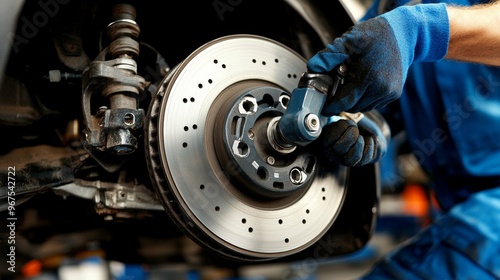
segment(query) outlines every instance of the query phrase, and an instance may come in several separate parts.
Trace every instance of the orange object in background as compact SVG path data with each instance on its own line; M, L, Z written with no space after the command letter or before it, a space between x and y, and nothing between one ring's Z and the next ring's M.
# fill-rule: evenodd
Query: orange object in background
M426 218L429 214L429 210L430 204L428 195L422 186L414 184L410 184L405 187L401 194L401 198L403 201L403 209L404 213L423 218Z
M39 260L35 259L28 261L27 263L23 265L22 270L22 274L24 278L28 278L40 275L40 274L42 271L42 264Z

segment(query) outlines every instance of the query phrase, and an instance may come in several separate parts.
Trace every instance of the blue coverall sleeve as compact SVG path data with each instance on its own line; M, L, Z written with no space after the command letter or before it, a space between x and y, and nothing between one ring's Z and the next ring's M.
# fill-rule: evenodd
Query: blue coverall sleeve
M500 187L476 193L466 201L457 205L446 214L437 219L434 223L398 248L389 253L375 265L370 273L361 278L365 280L380 279L427 279L431 280L438 279L479 279L484 280L500 278L500 260L499 256L500 250Z

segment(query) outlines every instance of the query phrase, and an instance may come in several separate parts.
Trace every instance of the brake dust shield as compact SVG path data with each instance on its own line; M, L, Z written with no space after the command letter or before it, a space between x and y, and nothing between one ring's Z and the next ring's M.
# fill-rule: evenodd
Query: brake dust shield
M297 85L301 75L306 69L306 60L281 43L262 37L251 35L232 35L214 40L200 47L169 73L161 83L150 108L146 137L146 152L151 175L166 211L191 238L219 254L233 259L249 261L274 259L292 255L307 248L320 239L333 224L342 206L346 191L346 168L330 163L326 165L306 148L299 149L291 155L272 154L265 149L266 143L260 132L272 117L281 115L286 106L286 98ZM292 174L304 176L298 181Z

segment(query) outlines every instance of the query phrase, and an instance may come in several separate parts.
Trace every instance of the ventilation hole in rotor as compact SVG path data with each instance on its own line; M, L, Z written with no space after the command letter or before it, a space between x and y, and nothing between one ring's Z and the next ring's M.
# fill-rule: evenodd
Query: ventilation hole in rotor
M286 237L284 241L286 242L284 243L289 243L289 239L287 238Z
M151 134L152 138L156 138L158 134L158 131L155 129L151 131Z
M325 188L322 188L322 192L325 192Z
M306 209L306 214L309 214L310 212L310 210L308 209Z
M257 62L256 59L252 59L252 62L255 63Z
M244 225L246 223L246 219L244 218L243 217L241 221Z
M202 186L201 184L199 188L201 189L199 190L204 190L205 188L206 187L202 184Z
M190 100L191 102L195 102L195 98L193 97L191 97Z
M326 199L325 195L324 197L323 195L322 200L325 201Z
M236 138L237 139L241 139L244 132L244 128L246 120L246 118L242 117L235 116L232 121L231 126L231 131Z
M279 63L279 60L277 58L273 61L275 61L275 63Z
M303 224L306 224L306 220L304 218L302 221Z
M218 206L216 206L215 209L215 211L220 211L220 207Z
M273 97L269 94L265 94L262 99L262 100L257 103L259 104L257 105L266 104L269 106L273 106L275 102Z
M218 60L216 59L214 59L213 63L216 64L218 63Z
M266 63L265 61L264 61L262 61L262 65L264 65L265 67Z
M282 182L278 182L277 181L273 182L273 187L277 189L284 189L284 184Z
M281 219L279 219L278 222L279 224L283 224L283 220Z
M251 227L249 227L248 230L250 233L253 232L253 228Z
M210 84L214 83L213 82L212 79L209 79L208 82Z
M202 89L203 87L203 86L200 82L198 85L198 88Z
M313 157L308 157L307 161L306 170L305 168L306 173L311 174L309 173L313 172L315 164L316 164L315 158Z
M224 64L222 64L222 68L225 69L226 67L226 65Z
M188 99L184 98L183 97L183 102L186 103L188 102Z
M267 179L268 175L268 173L266 169L262 167L259 167L257 170L257 175L258 175L260 179L265 180Z
M196 124L195 124L191 127L195 130L198 128Z
M189 145L185 142L182 144L183 148L185 148Z
M189 127L188 126L184 126L184 131L188 131L189 129Z
M244 123L243 122L238 120L240 120L240 117L236 116L234 116L231 123L230 130L231 135L236 135L237 131L238 127L239 128L238 124Z

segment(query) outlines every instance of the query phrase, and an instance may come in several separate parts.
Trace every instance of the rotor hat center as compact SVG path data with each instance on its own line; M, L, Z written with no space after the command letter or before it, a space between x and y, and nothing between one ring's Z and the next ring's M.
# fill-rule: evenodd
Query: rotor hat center
M313 176L316 162L316 157L306 151L302 150L287 154L278 153L271 145L268 138L268 128L272 121L281 116L286 109L284 101L288 100L289 94L281 89L265 86L248 89L238 94L231 105L227 106L221 111L218 119L225 121L220 121L216 128L214 143L224 147L218 149L219 159L223 167L232 181L241 189L264 198L278 198L286 196L298 191L307 186Z

